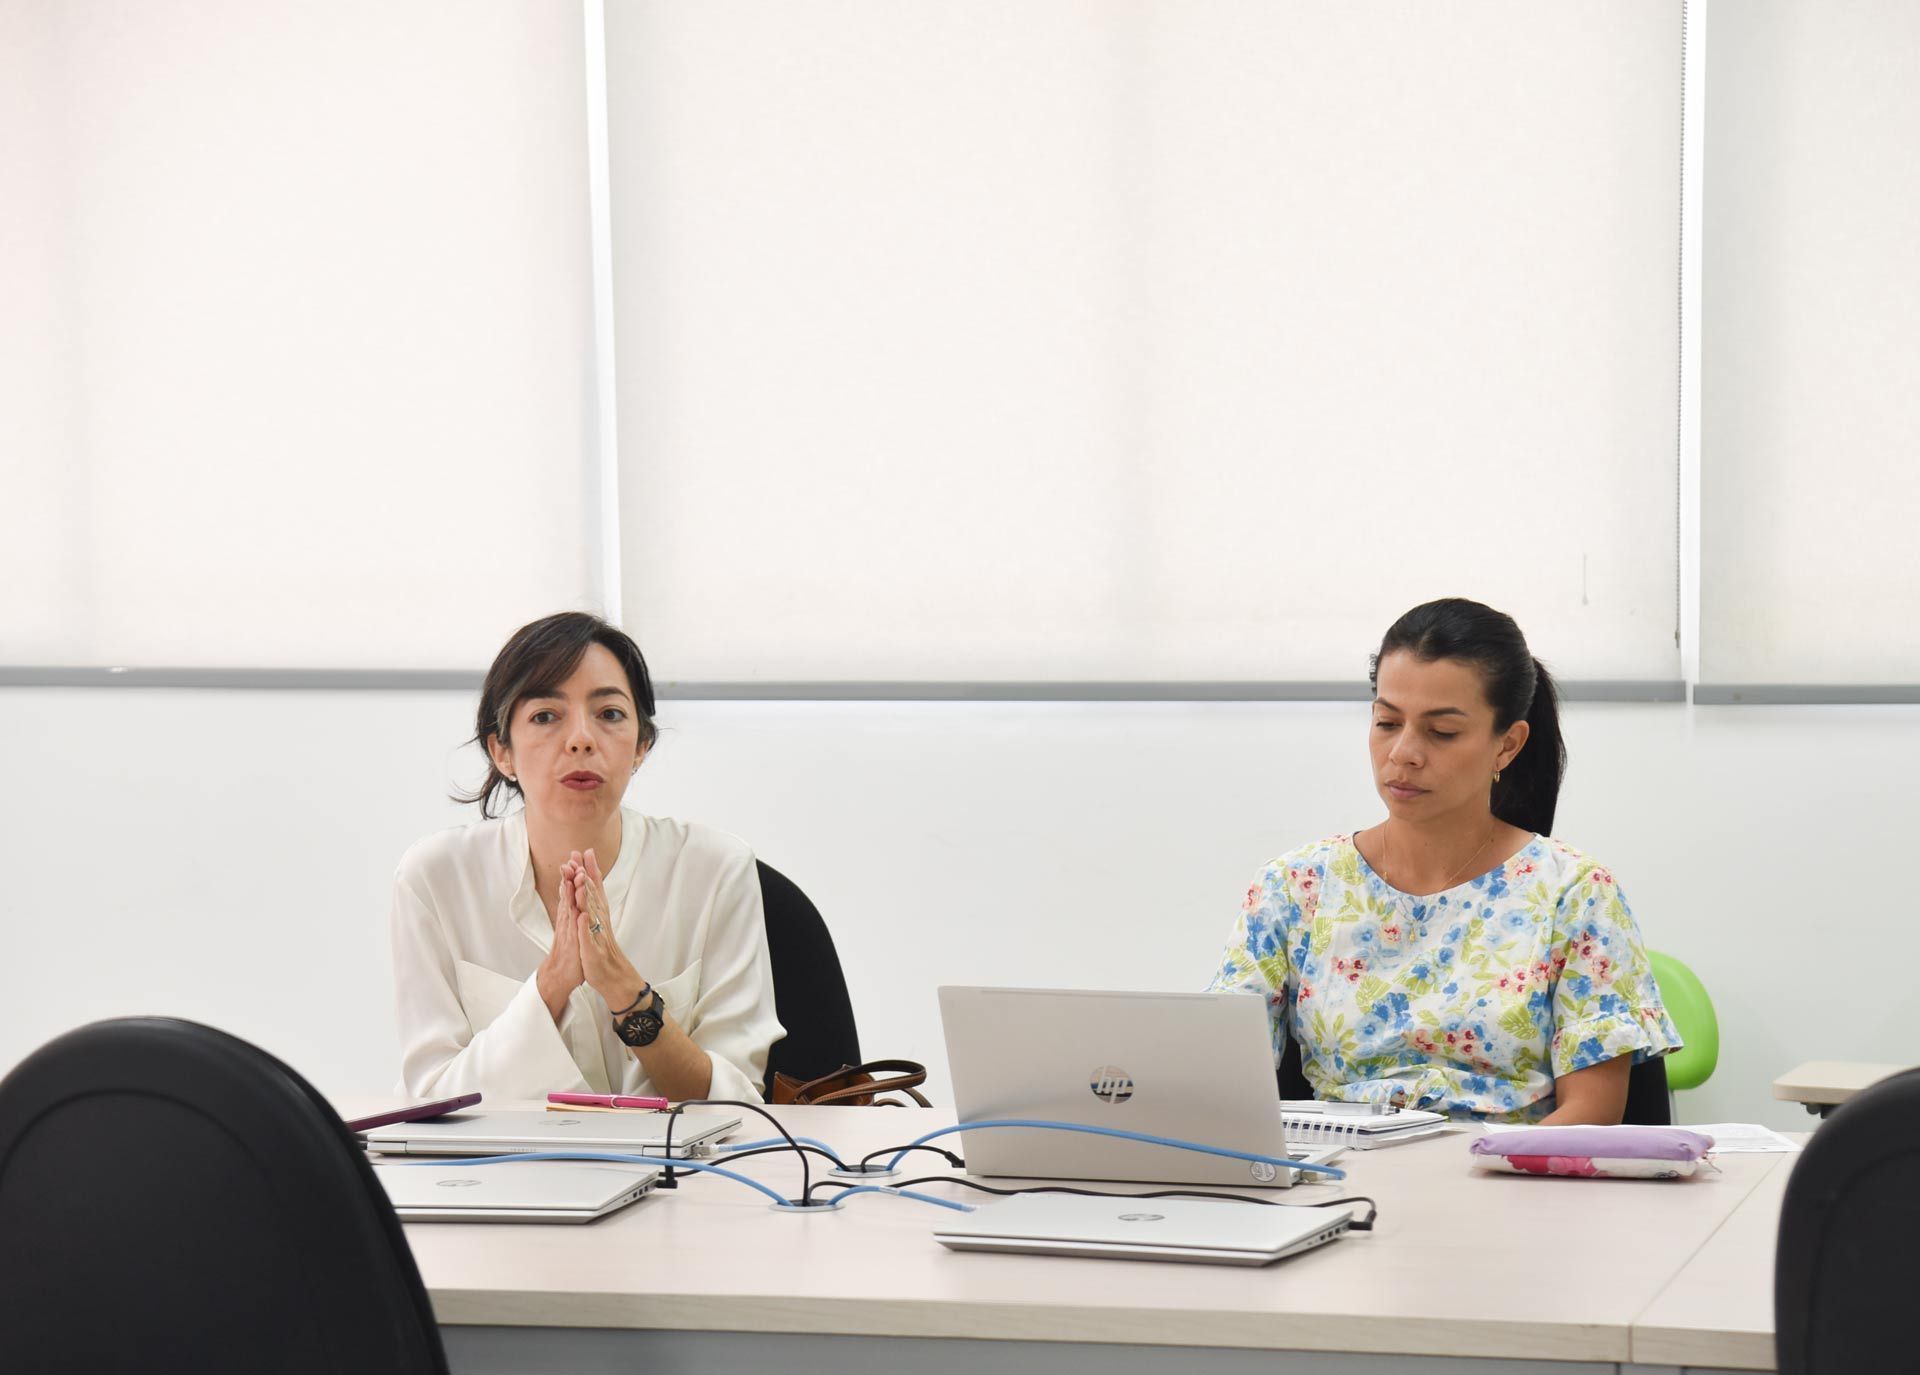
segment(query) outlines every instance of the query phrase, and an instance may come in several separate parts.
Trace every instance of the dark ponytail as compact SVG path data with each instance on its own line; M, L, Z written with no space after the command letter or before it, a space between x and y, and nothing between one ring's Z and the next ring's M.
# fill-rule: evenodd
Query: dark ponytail
M1450 598L1424 604L1407 612L1389 628L1371 664L1369 678L1377 688L1378 664L1388 653L1405 650L1423 661L1458 660L1478 669L1495 716L1494 730L1502 733L1523 717L1530 726L1529 738L1492 787L1491 810L1497 819L1528 831L1551 835L1559 790L1566 766L1566 752L1558 721L1557 692L1547 668L1532 656L1517 624L1507 615L1470 599Z
M1491 801L1494 815L1509 824L1545 835L1552 834L1558 793L1566 769L1566 752L1558 721L1557 689L1546 667L1534 658L1534 691L1525 716L1530 728L1528 739L1494 785Z

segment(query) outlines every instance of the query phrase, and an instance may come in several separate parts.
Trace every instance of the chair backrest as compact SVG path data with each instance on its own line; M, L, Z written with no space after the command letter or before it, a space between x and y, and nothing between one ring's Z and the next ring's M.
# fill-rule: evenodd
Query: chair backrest
M1690 967L1670 954L1649 950L1648 956L1663 1002L1685 1045L1666 1058L1669 1087L1676 1091L1698 1087L1710 1077L1718 1063L1719 1035L1717 1016L1704 984Z
M1663 1057L1654 1057L1632 1067L1622 1122L1635 1125L1671 1125L1671 1115ZM1290 1035L1287 1039L1277 1073L1280 1096L1285 1100L1310 1099L1315 1096L1304 1074L1301 1053L1296 1039Z
M770 1051L763 1092L771 1099L774 1074L780 1071L805 1081L861 1061L856 1025L847 987L833 940L817 908L791 880L762 861L758 865L775 994L776 1012L787 1034Z
M211 1028L162 1017L100 1022L61 1036L21 1062L0 1084L0 1344L7 1368L39 1372L96 1372L178 1368L214 1372L444 1372L447 1368L431 1308L395 1213L355 1142L323 1099L295 1072L257 1047Z
M1776 1362L1781 1375L1818 1375L1913 1368L1912 1313L1915 1275L1920 1273L1920 1070L1911 1070L1872 1085L1836 1110L1819 1128L1793 1164L1783 1202L1776 1254L1774 1291Z
M1628 1125L1657 1126L1672 1125L1672 1106L1669 1094L1669 1080L1665 1056L1653 1056L1631 1067L1629 1074L1627 1095L1621 1123Z
M1277 1072L1279 1094L1283 1101L1310 1101L1316 1096L1304 1074L1302 1055L1297 1037L1289 1033L1286 1038Z

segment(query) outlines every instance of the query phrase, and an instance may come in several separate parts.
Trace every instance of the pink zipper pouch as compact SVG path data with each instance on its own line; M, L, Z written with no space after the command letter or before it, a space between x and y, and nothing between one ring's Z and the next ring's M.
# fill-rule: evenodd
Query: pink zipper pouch
M1491 1131L1469 1143L1473 1167L1491 1172L1583 1178L1675 1179L1689 1177L1703 1164L1714 1143L1710 1136L1681 1128L1637 1126L1564 1126Z

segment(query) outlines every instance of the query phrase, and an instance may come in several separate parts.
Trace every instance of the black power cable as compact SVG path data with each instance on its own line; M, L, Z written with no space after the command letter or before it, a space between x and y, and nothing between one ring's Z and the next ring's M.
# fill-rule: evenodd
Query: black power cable
M716 1106L742 1109L756 1113L771 1123L788 1144L786 1148L799 1156L803 1175L802 1203L810 1204L813 1185L807 1155L810 1149L833 1160L837 1168L846 1168L845 1163L832 1153L802 1146L784 1126L763 1105L740 1100L695 1099L682 1102L671 1109L665 1144L668 1166L660 1187L673 1188L678 1186L673 1176L672 1157L673 1120L687 1107ZM770 1146L769 1151L784 1149Z

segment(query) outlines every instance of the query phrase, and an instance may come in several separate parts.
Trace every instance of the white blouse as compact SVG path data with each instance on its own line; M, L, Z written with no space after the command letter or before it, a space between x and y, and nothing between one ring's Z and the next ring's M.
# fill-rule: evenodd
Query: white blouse
M407 851L396 870L391 923L404 1093L426 1098L479 1090L489 1097L540 1099L553 1090L645 1094L655 1091L637 1057L614 1035L607 1005L588 985L576 988L557 1025L537 990L536 972L552 944L551 919L536 890L524 816L518 812L426 837ZM636 970L658 990L673 1018L711 1058L711 1097L758 1100L770 1045L780 1038L755 857L745 842L723 831L624 810L621 850L604 884L615 937Z

